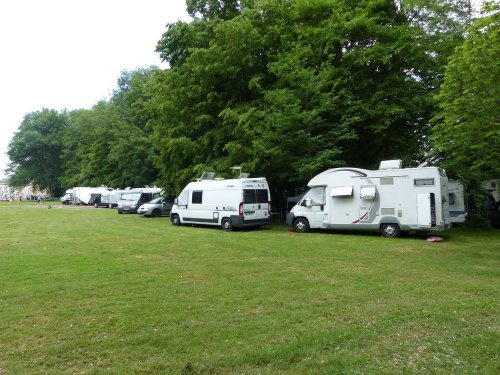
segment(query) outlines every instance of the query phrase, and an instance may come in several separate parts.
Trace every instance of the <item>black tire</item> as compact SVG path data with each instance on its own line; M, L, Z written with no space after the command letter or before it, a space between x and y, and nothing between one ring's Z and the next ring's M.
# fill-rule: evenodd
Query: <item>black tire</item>
M223 220L222 218L221 226L224 231L231 231L233 227L231 220L228 218L224 218Z
M113 206L110 202L108 205L108 209L109 207L110 209L114 207Z
M94 208L99 208L99 205L96 203L94 203Z
M294 230L299 233L304 233L308 231L310 227L309 226L308 220L304 218L299 218L295 220L293 224Z
M399 237L401 233L400 228L398 224L388 223L386 224L382 224L380 228L380 231L383 237L390 238L395 238Z
M171 221L172 225L176 226L180 226L181 224L180 217L176 214L175 214L171 216Z
M161 211L158 209L154 209L151 214L152 219L153 218L158 217L161 215Z
M118 214L123 214L123 212L119 211L118 210Z

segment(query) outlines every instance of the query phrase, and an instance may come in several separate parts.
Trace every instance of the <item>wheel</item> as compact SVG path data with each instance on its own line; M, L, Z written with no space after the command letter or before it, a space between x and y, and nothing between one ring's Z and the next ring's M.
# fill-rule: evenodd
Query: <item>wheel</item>
M221 223L221 226L224 231L231 231L233 226L231 220L228 218L224 218Z
M151 214L151 217L159 217L161 215L161 211L158 209L154 209Z
M392 238L396 238L400 236L400 229L398 224L389 223L387 224L382 224L380 228L380 231L383 237Z
M179 216L175 214L176 215L172 215L171 219L172 225L176 226L180 226L181 224L181 222Z
M309 224L307 219L303 218L299 218L294 221L294 228L296 232L303 233L308 231L309 229Z
M99 207L97 203L94 203L94 208L98 208Z
M108 205L108 209L109 207L110 209L114 207L113 206L110 202Z
M118 214L123 214L123 212L119 211L118 210Z

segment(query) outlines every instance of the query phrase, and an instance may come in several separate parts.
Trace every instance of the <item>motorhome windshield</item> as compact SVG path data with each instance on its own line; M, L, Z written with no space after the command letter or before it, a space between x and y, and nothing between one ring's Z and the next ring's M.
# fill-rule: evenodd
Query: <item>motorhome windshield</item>
M141 195L141 193L139 192L132 192L128 193L123 193L121 196L121 200L128 201L137 201L140 199Z
M319 187L314 187L309 190L304 196L302 200L302 206L306 206L306 198L310 198L311 200L312 205L324 205L325 203L325 188L326 187L323 186Z

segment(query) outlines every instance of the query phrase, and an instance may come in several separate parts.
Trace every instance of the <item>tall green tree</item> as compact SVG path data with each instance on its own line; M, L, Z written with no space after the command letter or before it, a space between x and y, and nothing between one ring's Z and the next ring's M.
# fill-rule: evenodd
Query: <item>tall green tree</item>
M439 111L434 119L433 137L436 155L442 158L442 165L455 177L466 182L471 186L477 185L480 181L498 177L500 162L500 31L500 5L490 2L485 8L487 14L475 22L468 32L465 42L456 49L446 68L445 79L436 98L439 104Z
M63 135L67 125L69 115L65 112L60 113L54 110L43 109L37 112L30 113L25 116L18 130L14 135L8 147L8 155L11 161L8 168L10 176L10 183L14 186L23 186L31 182L40 189L47 189L51 197L61 194L61 187L58 180L61 174L61 161L60 156L63 149Z
M180 186L206 169L228 172L230 165L242 165L246 171L266 175L275 187L303 186L311 176L326 168L345 164L373 167L383 158L401 158L408 162L418 160L428 146L429 123L435 109L433 97L442 77L443 63L456 44L460 42L466 15L448 0L429 0L432 10L423 6L426 1L357 0L350 1L262 0L241 8L230 17L221 17L212 1L190 2L201 16L192 22L170 25L157 47L163 59L171 62L171 69L156 74L152 80L150 109L159 153L158 164L165 184Z

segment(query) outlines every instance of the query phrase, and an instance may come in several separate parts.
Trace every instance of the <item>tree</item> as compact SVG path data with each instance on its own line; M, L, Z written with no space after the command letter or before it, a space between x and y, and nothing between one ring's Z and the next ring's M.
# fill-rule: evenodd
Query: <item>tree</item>
M13 186L24 186L31 182L40 189L47 189L51 197L59 195L62 190L58 181L61 174L61 162L60 157L63 147L63 134L67 126L68 116L66 112L59 113L54 110L43 109L42 111L29 113L24 118L18 130L11 141L8 148L8 155L11 161L7 171L11 173L10 182Z
M435 154L442 159L442 164L450 174L471 186L478 185L480 181L498 177L500 161L500 85L500 61L499 4L489 3L484 10L491 12L475 22L469 30L465 42L456 49L446 68L444 81L436 98L440 108L434 119L433 135Z

